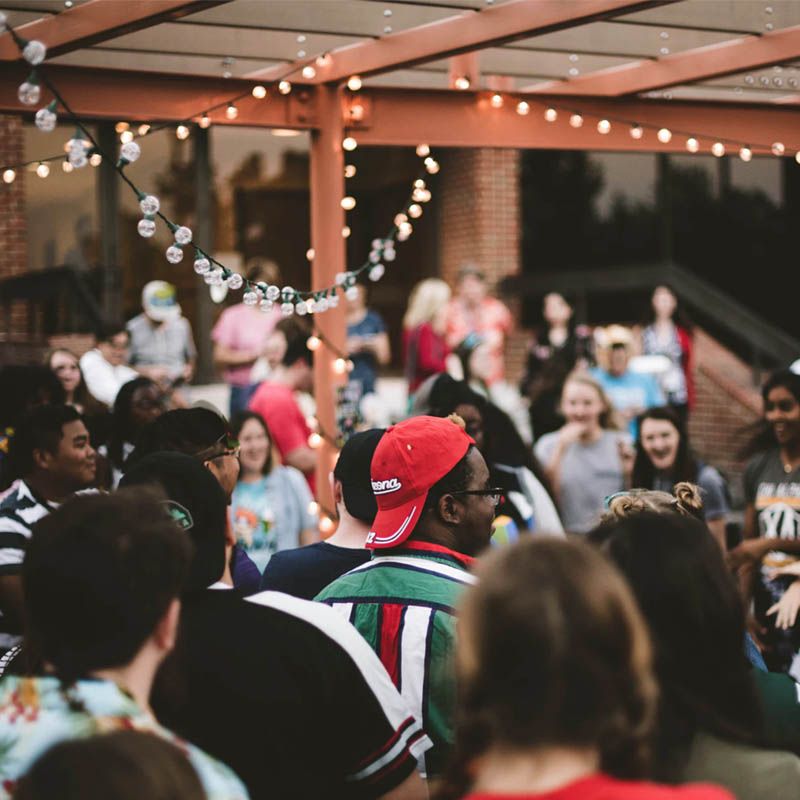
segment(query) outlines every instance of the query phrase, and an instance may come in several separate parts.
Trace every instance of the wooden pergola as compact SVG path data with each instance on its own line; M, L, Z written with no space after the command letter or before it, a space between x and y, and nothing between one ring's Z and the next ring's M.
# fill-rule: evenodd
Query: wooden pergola
M717 140L734 153L744 145L755 155L782 152L793 158L800 147L800 4L791 0L487 0L293 0L135 0L76 0L68 9L62 0L0 1L0 7L23 38L40 40L48 46L47 75L82 119L182 122L249 90L288 77L294 88L286 95L270 90L266 100L248 96L237 102L238 117L229 120L221 109L210 116L214 124L311 131L311 240L314 253L311 288L332 285L336 274L345 271L343 137L353 135L360 145L543 148L685 153L691 137L706 154ZM28 72L9 33L0 36L0 112L31 114L17 99L17 88ZM336 387L345 379L333 371L334 353L323 346L315 352L315 393L321 427L333 431ZM341 307L316 316L315 325L338 349L345 347L345 312ZM316 479L326 506L327 476L336 455L331 444L321 446ZM355 93L345 84L356 75L363 85ZM230 75L219 74L222 53ZM581 114L580 126L569 123L574 114Z

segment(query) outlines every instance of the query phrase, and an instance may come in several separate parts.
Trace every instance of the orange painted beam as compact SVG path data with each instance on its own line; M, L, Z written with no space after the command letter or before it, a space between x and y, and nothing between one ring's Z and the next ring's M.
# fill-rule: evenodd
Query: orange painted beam
M530 91L564 95L591 95L613 97L701 81L793 60L800 58L800 25L756 36L748 36L674 54L653 60L642 60L586 74L565 81L554 81L538 84Z
M344 195L344 158L341 144L344 136L340 92L337 88L327 86L318 88L317 99L319 128L312 133L310 168L311 243L317 255L312 260L311 287L333 286L336 274L347 270L345 239L341 237L346 215L339 202ZM314 394L321 431L330 436L336 435L336 417L337 389L346 382L346 375L336 375L332 367L337 355L324 344L314 352ZM340 305L314 317L314 323L326 339L342 352L346 352L346 322L344 298L340 294ZM335 510L328 476L336 462L337 450L333 444L325 439L317 452L316 491L321 507Z
M331 64L317 69L316 82L333 82L343 80L356 73L362 76L396 70L478 49L495 46L525 38L670 3L676 0L539 0L511 0L501 5L483 8L479 11L467 11L456 16L331 51ZM271 80L283 75L290 67L284 65L250 73L247 77ZM309 60L292 62L294 70L299 71Z
M124 2L120 0L89 0L84 3L62 11L57 14L33 21L15 30L23 38L40 40L48 47L48 56L59 55L128 33L218 5L229 0L140 0ZM0 34L0 61L13 61L20 59L20 53L10 34Z

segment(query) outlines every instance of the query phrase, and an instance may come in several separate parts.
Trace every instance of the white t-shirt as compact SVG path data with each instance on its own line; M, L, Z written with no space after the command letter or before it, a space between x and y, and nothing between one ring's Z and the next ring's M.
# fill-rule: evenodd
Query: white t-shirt
M139 373L125 365L113 365L105 359L99 349L96 348L85 353L80 359L80 367L89 392L100 402L112 407L120 388L126 383L138 377Z

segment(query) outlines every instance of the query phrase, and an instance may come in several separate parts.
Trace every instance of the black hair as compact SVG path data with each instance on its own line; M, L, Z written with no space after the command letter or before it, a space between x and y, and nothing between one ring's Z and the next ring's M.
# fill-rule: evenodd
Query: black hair
M772 426L763 418L745 430L751 434L746 444L742 449L739 455L744 458L763 452L775 446L776 442ZM800 404L800 375L788 369L782 369L771 374L762 386L761 391L762 400L765 407L771 391L776 388L785 388L793 395L796 401Z
M294 336L287 336L287 347L281 362L284 366L289 367L295 364L297 361L302 360L310 367L313 363L313 354L307 345L308 334L304 333L299 333Z
M73 406L48 404L33 407L23 414L16 427L14 435L10 442L9 453L10 470L11 476L24 478L35 471L34 450L44 450L52 454L57 452L63 436L63 425L83 418Z
M642 441L642 424L645 420L650 419L669 422L678 431L679 441L675 460L670 473L670 480L672 484L686 481L692 483L697 483L698 464L690 448L687 428L681 416L671 406L661 406L648 409L638 416L637 421L638 433L635 445L635 459L632 474L632 487L654 489L656 470L650 458L645 451Z
M179 597L188 574L192 548L188 536L170 519L163 505L163 494L143 489L125 489L109 495L84 495L72 499L37 523L26 551L22 572L26 617L26 634L45 661L53 665L60 680L67 686L96 669L124 666L131 661L163 617L173 599Z
M428 491L423 510L431 509L436 507L440 498L446 494L466 490L472 478L473 474L468 462L468 457L471 451L476 447L470 444L465 454L448 473L438 480Z
M148 377L140 376L129 381L120 388L115 399L112 413L108 443L108 453L111 463L118 468L123 468L123 445L136 436L137 432L131 429L131 408L134 394L141 388L152 387L158 389L158 385Z
M0 393L0 431L8 427L14 428L21 415L31 407L44 404L64 404L66 397L65 392L58 378L46 365L7 365L0 368L0 385L3 389Z
M656 671L662 691L654 778L674 782L680 778L696 731L704 731L725 739L750 744L763 744L763 717L751 671L744 653L745 613L740 593L723 560L721 550L703 522L688 516L644 512L605 522L589 533L589 540L598 543L627 578L650 629L654 644Z
M266 475L271 472L273 464L273 438L266 422L261 415L255 412L247 410L242 410L233 414L230 420L230 426L231 432L234 438L238 439L244 426L247 421L252 420L256 421L261 427L265 433L268 439L269 445L265 462L262 468L262 474Z
M186 409L176 409L163 413L140 432L135 449L126 461L126 465L132 465L148 454L163 451L173 451L196 457L212 448L230 433L229 425L221 415L207 408L197 407Z
M685 311L678 298L678 294L670 283L660 283L653 287L648 302L647 311L644 317L644 325L650 325L656 322L656 318L655 311L652 306L652 297L657 288L665 288L672 294L676 302L676 306L671 318L674 325L683 329L688 333L692 333L694 325L691 319Z
M155 734L133 730L120 730L87 738L67 739L46 750L17 782L13 795L16 800L82 800L86 798L113 798L117 800L205 800L206 794L199 778L185 752L169 741Z
M115 336L120 333L124 333L129 336L127 328L124 322L120 319L107 319L102 321L102 324L96 329L95 333L98 343L109 341Z

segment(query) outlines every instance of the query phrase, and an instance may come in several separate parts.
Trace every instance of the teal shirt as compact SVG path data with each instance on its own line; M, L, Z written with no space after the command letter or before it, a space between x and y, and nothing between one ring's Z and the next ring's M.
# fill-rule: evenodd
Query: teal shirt
M461 595L474 578L467 570L473 559L443 547L421 542L407 542L399 548L376 552L371 561L347 573L326 587L315 599L327 603L348 618L376 653L403 697L434 744L419 767L428 777L442 774L452 745L455 713L455 682L453 658L456 639L456 608Z

